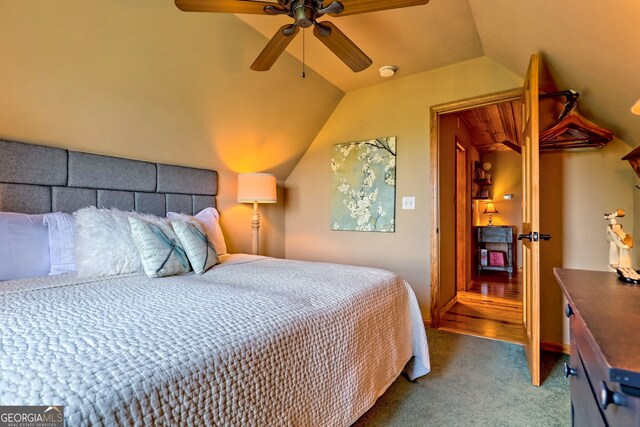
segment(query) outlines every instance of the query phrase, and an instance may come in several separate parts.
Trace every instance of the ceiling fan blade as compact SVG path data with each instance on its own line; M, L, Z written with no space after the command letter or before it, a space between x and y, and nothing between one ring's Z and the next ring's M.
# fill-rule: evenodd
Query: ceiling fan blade
M430 0L337 0L344 5L344 10L339 13L328 13L332 16L343 16L377 11L407 7L427 4Z
M264 11L265 6L272 6L281 7L276 3L266 2L262 1L240 0L175 0L176 5L181 11L196 12L238 13L247 14L266 14L265 9Z
M283 52L299 31L299 27L294 24L282 26L268 43L253 63L250 68L255 71L268 71L271 67Z
M338 57L355 72L361 71L372 65L372 60L361 50L343 33L331 22L326 21L318 23L314 26L314 35L332 51Z

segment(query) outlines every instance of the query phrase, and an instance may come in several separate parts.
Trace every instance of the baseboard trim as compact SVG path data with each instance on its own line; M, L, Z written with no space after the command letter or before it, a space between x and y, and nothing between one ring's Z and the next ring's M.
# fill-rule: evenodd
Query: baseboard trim
M449 301L440 308L440 311L441 315L442 315L449 311L450 308L457 303L457 295L454 295Z
M554 342L541 341L541 349L546 351L558 353L563 353L569 355L570 353L570 346L566 344L562 343L552 343Z

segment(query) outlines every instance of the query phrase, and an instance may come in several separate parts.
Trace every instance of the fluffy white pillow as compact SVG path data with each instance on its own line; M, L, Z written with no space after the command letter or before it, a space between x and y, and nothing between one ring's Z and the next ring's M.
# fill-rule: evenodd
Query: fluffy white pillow
M74 254L75 248L75 222L73 216L66 213L57 212L44 215L44 224L48 226L49 245L50 255L50 268L49 275L55 275L75 271L75 258Z
M218 256L227 254L225 239L219 224L219 214L216 208L210 207L211 208L206 208L194 216L170 212L167 214L167 218L174 220L178 219L189 220L195 219L203 228L209 240L213 245Z
M76 224L76 266L78 275L83 277L117 275L138 272L143 270L138 251L131 234L131 230L128 218L132 216L149 220L163 221L163 219L150 215L146 215L133 212L126 212L115 209L98 209L94 207L87 207L74 213Z
M176 235L169 221L153 222L134 217L128 217L131 228L132 236L140 254L140 258L145 272L149 277L162 277L180 274L190 271L189 259L180 241Z
M50 268L50 257L49 252L48 229L43 222L43 215L31 215L15 213L0 213L0 281L48 275Z
M210 268L218 263L218 258L214 247L209 241L200 224L195 221L172 221L171 224L185 251L194 270L199 276Z

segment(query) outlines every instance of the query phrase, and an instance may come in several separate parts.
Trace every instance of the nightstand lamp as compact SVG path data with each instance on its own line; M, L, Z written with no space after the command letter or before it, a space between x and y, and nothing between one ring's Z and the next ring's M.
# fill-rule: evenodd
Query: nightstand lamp
M498 213L493 203L494 202L487 202L486 206L483 212L483 214L489 214L489 216L488 225L491 226L492 224L492 214L494 213Z
M258 255L259 251L259 238L260 216L258 209L258 203L277 203L276 180L274 175L266 173L246 173L238 175L237 200L238 203L253 203L252 230L252 254Z

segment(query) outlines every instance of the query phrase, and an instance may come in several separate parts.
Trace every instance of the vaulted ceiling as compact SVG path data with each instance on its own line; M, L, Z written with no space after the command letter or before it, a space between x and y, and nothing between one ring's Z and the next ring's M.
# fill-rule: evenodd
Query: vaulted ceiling
M304 63L336 86L346 92L382 82L377 70L386 64L398 67L397 78L485 55L517 74L524 75L530 55L535 52L541 52L558 89L574 89L580 93L579 108L581 113L598 124L613 131L619 137L632 146L640 145L640 117L632 115L628 109L640 96L640 80L636 77L640 66L638 51L640 44L640 3L636 0L617 0L613 2L572 0L431 0L427 5L343 17L329 18L373 60L373 65L361 73L353 73L308 32L305 38ZM289 22L287 17L277 16L237 15L244 21L270 39L280 25ZM286 51L301 61L303 57L303 38L299 35ZM277 63L270 72L279 72Z

